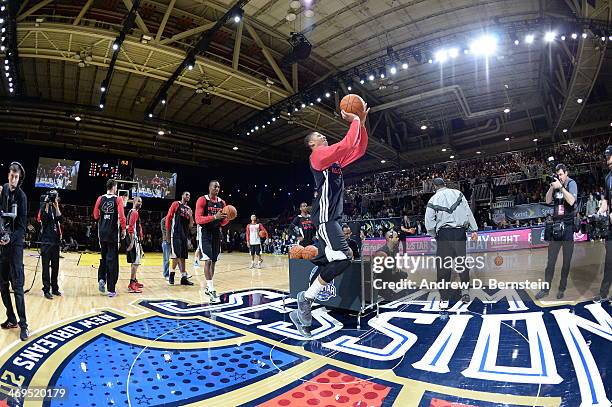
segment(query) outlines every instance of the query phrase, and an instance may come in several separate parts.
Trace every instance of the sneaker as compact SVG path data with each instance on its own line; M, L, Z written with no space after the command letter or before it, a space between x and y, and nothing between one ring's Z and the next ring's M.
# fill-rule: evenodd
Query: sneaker
M180 281L180 285L193 286L194 284L193 282L189 281L187 276L182 276Z
M137 283L133 282L129 284L128 288L128 292L131 293L142 293L142 290L138 287Z
M99 279L99 291L104 294L105 293L106 293L105 281L101 279L100 281Z
M46 291L44 293L44 297L47 299L51 300L53 299L53 295L50 292Z
M209 289L207 288L205 289L205 293L210 299L210 303L220 303L221 301L217 294L215 290L209 291Z
M302 291L297 294L297 307L298 305L297 313L300 323L306 327L310 327L312 323L312 318L311 309L313 300L308 299L305 295L305 291Z
M137 287L139 288L143 288L145 286L137 280L134 281L134 282Z
M608 300L608 298L606 296L598 295L594 297L593 300L596 303L602 303Z
M254 267L254 262L251 262L249 268L249 269L253 269Z
M547 296L548 296L549 292L548 290L543 290L545 289L541 290L535 295L535 299L538 300L539 300Z
M3 329L13 329L18 327L18 324L15 322L11 322L8 320L0 324L0 328Z
M200 267L201 265L200 266L200 261L199 259L195 259L194 262L194 267Z
M262 268L261 263L262 262L258 262L255 267L258 269L261 269Z
M170 272L168 281L170 285L174 285L175 281L174 282L175 278L175 272Z
M20 338L22 341L26 341L29 337L29 331L27 327L23 327L25 328L21 328L20 333Z
M564 290L559 290L559 292L557 294L556 298L560 300L561 299L564 297Z
M449 301L447 300L442 300L444 301L440 301L439 305L439 309L442 310L447 310L449 307Z
M290 318L296 327L298 331L304 338L308 339L312 337L312 335L309 327L304 326L301 322L298 315L299 311L298 310L294 310L290 312Z
M55 291L52 291L52 295L54 296L58 296L61 297L62 295L62 293L57 290L53 290Z
M115 292L110 292L109 290L108 295L109 296L107 297L112 298L117 296L117 293Z

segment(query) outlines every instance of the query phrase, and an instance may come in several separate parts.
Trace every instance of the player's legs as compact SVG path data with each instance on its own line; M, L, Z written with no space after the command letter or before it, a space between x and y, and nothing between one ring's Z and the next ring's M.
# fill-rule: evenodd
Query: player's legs
M206 232L202 234L200 242L203 256L205 260L204 271L206 282L205 294L209 296L211 303L216 303L220 302L214 287L214 279L215 267L220 250L220 237L213 233Z

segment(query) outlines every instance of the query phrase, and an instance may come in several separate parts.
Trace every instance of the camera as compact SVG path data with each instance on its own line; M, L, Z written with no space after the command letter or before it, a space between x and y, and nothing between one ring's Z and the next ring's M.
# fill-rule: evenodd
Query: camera
M50 190L45 194L41 195L41 202L47 202L52 203L56 202L57 196L58 198L58 194L57 190Z
M560 181L558 176L557 174L553 174L551 175L547 174L546 176L545 174L545 179L548 184L550 184L554 182L555 181Z
M0 241L5 244L10 242L11 238L11 233L10 226L6 223L11 219L15 219L17 215L17 204L13 202L12 206L12 210L10 213L6 213L0 210Z

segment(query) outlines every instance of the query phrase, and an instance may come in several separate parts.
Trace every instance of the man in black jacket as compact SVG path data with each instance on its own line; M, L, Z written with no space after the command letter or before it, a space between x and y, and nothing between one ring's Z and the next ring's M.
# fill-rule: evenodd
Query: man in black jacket
M24 239L27 222L27 198L21 187L25 173L23 166L14 161L9 167L8 182L4 185L0 194L0 210L5 214L12 213L17 215L13 218L4 216L1 220L5 223L10 234L10 240L0 239L1 250L0 263L0 294L6 310L7 320L0 325L1 329L10 329L20 327L20 340L25 341L29 336L26 314L24 294L24 276L23 261ZM11 286L14 293L19 325L13 308L10 292Z
M62 215L58 203L58 194L56 190L51 190L46 196L38 214L38 220L41 224L41 247L42 269L43 293L46 299L53 299L53 296L61 296L58 285L58 278L60 251L60 242L62 237L61 224ZM51 273L48 272L51 267Z

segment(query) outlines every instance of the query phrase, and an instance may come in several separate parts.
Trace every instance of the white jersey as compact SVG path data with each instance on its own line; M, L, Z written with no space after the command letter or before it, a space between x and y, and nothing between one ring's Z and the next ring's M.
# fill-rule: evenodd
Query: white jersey
M259 234L260 229L260 225L261 224L257 223L255 224L251 224L247 225L248 241L250 245L257 245L261 244L261 240Z

